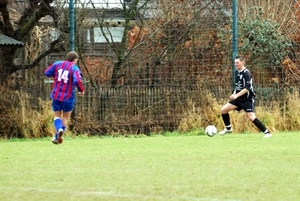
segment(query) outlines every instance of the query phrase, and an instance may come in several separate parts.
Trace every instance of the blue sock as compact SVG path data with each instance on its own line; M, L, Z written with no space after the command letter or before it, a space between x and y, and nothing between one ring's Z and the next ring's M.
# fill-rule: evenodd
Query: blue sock
M62 120L59 118L55 118L54 121L54 126L56 130L57 133L58 131L58 130L62 128Z
M66 129L66 126L62 126L63 131L67 130Z

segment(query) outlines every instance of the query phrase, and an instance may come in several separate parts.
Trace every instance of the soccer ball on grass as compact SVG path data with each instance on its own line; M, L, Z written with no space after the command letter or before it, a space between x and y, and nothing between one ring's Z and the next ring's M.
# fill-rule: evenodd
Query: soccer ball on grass
M205 133L210 137L212 137L217 134L217 129L214 125L210 125L205 128Z

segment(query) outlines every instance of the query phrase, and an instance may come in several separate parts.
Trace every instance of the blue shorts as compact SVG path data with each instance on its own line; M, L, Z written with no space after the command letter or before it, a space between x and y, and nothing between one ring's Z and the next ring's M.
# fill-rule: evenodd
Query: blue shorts
M52 108L54 112L59 111L68 112L72 111L74 106L74 102L64 102L56 100L52 100Z

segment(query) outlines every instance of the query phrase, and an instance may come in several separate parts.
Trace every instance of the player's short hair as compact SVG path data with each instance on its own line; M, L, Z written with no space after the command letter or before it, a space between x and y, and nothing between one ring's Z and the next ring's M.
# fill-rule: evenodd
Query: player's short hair
M78 54L74 51L72 51L68 53L66 57L66 61L67 60L71 62L75 61L73 60L77 58L78 58Z
M234 58L237 59L238 59L243 62L244 60L245 62L245 58L243 56L239 55L238 55Z

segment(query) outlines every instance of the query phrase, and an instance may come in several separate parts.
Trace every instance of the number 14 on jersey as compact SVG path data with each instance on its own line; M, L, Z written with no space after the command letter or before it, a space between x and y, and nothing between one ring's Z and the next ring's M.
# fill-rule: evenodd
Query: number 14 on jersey
M67 84L68 80L69 71L61 69L59 69L58 72L58 77L57 81L62 81L62 79L65 84L66 82Z

